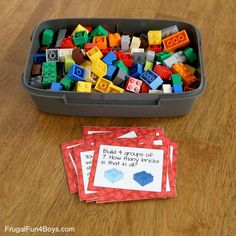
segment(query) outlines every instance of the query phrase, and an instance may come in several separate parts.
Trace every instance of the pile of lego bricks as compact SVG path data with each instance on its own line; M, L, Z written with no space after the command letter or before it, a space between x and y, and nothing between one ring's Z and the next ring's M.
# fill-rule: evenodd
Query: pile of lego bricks
M131 126L133 127L109 127L87 126L83 128L83 137L80 139L62 143L61 148L62 155L67 177L70 193L78 194L81 201L102 203L124 201L143 200L148 199L174 197L176 196L176 174L178 151L178 144L164 135L162 128L150 128Z
M41 44L37 54L33 55L34 59L31 78L29 82L31 86L41 89L48 89L52 91L75 91L79 93L84 92L121 93L127 92L136 93L179 93L191 91L199 87L200 79L198 56L192 47L186 30L179 30L176 25L162 29L154 29L139 35L125 33L111 32L99 25L95 28L88 26L83 26L79 24L72 33L67 29L63 29L56 31L49 29L45 29L41 34L40 40Z

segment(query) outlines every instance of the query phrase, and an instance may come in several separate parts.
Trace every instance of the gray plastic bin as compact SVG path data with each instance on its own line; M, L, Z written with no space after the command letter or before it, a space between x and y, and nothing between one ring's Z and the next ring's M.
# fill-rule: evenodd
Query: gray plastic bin
M75 18L71 19L56 19L44 21L37 25L32 34L29 54L25 70L21 80L24 90L31 96L39 111L64 115L88 116L103 117L158 117L177 116L184 115L191 111L196 97L202 94L205 88L206 81L205 77L202 57L201 40L200 34L197 28L188 23L171 20L153 19L116 19L100 18L98 19ZM65 28L72 30L79 24L95 27L100 24L111 31L139 33L144 33L151 29L161 29L173 25L177 25L180 30L185 29L187 30L191 43L191 45L198 54L199 58L198 64L200 67L200 86L193 91L175 94L149 94L145 93L135 94L131 93L115 94L109 93L105 94L93 92L94 93L78 93L70 91L55 92L47 90L38 89L29 85L29 80L31 76L31 71L33 63L33 56L40 47L40 35L45 28L50 28L54 30Z

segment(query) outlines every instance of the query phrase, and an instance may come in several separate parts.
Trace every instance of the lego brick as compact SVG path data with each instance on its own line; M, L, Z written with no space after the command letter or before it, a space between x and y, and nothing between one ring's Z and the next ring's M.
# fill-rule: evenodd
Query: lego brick
M153 66L153 63L147 60L146 61L144 68L144 72L145 71L149 69L152 70Z
M162 41L162 32L159 30L149 30L147 34L148 38L148 44L151 45L160 45Z
M183 53L186 57L189 62L192 63L197 60L197 55L193 50L193 48L188 47L184 49L183 52Z
M138 79L132 77L128 77L126 81L125 88L128 91L135 93L139 93L141 89L142 81Z
M40 89L44 88L43 87L42 82L42 76L40 75L36 75L38 76L32 77L30 79L29 84L33 87Z
M183 91L183 86L180 84L174 84L173 87L173 92L176 93L182 93Z
M124 64L121 60L117 60L113 62L113 65L124 70L125 70L126 74L128 74L129 70Z
M33 55L34 63L37 64L41 64L46 61L46 53L38 53Z
M53 41L54 31L51 29L46 29L43 31L42 40L42 45L46 45L47 46L51 45Z
M92 77L92 66L86 66L85 68L84 66L85 72L84 80L87 82L89 82L93 84L96 84L96 79L95 81Z
M98 36L104 36L108 37L109 34L107 30L106 30L100 25L99 25L90 33L91 37Z
M109 91L109 87L112 83L112 82L103 78L99 78L96 84L95 88L96 90L101 92L103 93L107 93L108 89Z
M154 66L153 71L163 79L166 80L170 79L170 78L172 74L172 73L169 69L164 66L160 65L155 65L155 68Z
M63 89L69 91L72 89L74 82L75 81L72 81L67 75L60 81L60 85L61 84Z
M61 43L64 37L65 38L66 37L67 29L63 29L59 30L57 37L56 43L55 47L58 48L61 46Z
M104 57L105 56L111 51L112 51L112 48L110 46L109 48L103 49L101 51Z
M73 36L73 41L76 46L79 46L83 48L86 43L87 43L88 39L88 35L86 31L79 31L81 32L76 32Z
M31 76L32 74L32 76L36 76L41 74L42 66L41 64L34 64L32 68Z
M140 75L140 79L142 80L150 86L150 88L155 89L157 89L163 82L163 81L156 73L151 70L148 70L146 71Z
M43 62L42 69L43 82L42 83L44 88L50 88L51 84L51 83L56 82L57 82L57 67L56 62Z
M96 46L94 47L88 51L87 50L86 54L89 58L91 61L98 60L96 59L101 59L103 56L102 51L101 53L100 49Z
M59 49L47 49L46 52L46 59L47 63L49 61L59 62Z
M121 85L126 79L127 74L125 70L121 68L119 68L118 72L114 80L113 81L114 84L117 85Z
M106 36L96 36L94 37L93 38L93 43L96 44L99 49L106 49L107 47L107 40Z
M162 45L161 44L159 45L149 45L149 50L156 52L154 53L158 53L162 52Z
M180 48L187 46L190 42L189 38L186 31L187 30L183 30L170 36L162 40L164 47L164 51L172 51L177 49Z
M130 46L130 49L137 48L139 48L141 43L141 42L140 38L133 36L132 39Z
M118 182L119 181L123 179L124 177L124 176L123 172L120 171L114 168L112 169L111 169L104 171L104 177L109 181L112 183Z
M51 83L51 85L50 90L53 91L61 91L62 89L62 85L61 84L57 82L55 82Z
M109 34L108 38L110 47L113 47L121 45L121 37L119 33L115 33L113 34Z
M145 172L147 171L140 171L142 172L138 172L133 175L133 180L134 180L139 184L142 186L144 186L152 182L153 182L153 175L150 175L152 174Z
M85 61L83 52L82 51L80 48L74 48L72 52L72 58L75 62L75 63L79 65L83 63Z
M170 84L162 84L162 89L163 93L172 93L172 89Z
M193 74L194 74L196 70L197 69L187 64L184 65L189 69L189 71Z
M184 83L184 86L187 87L191 84L197 81L197 78L189 71L188 67L186 67L183 63L179 63L172 66L171 70L173 73L177 73L181 76Z
M181 76L178 74L172 74L171 76L172 84L175 85L173 84L178 84L182 85L183 83Z
M70 67L69 71L68 76L71 80L76 81L83 81L85 76L85 72L84 68L83 68L76 64L74 64Z
M108 65L111 65L113 62L113 60L114 62L117 58L114 52L111 51L101 60Z
M133 63L133 59L131 55L132 54L126 53L120 53L118 57L120 61L121 59L121 61L126 65L124 66L131 67Z
M134 63L130 70L130 75L135 78L139 77L143 72L143 68L142 64L138 63L135 64Z
M123 93L124 91L125 90L113 84L110 84L107 91L109 93Z
M185 61L187 61L187 57L184 55L183 51L179 51L173 54L175 57L177 61L177 63L187 62Z
M106 75L107 71L107 66L101 59L97 59L97 60L92 61L92 72L96 74L98 77L102 77Z
M156 56L155 55L157 61L162 62L166 59L172 56L172 54L168 52L159 52L161 53L157 53Z
M144 48L132 48L130 52L131 54L136 53L144 53Z
M155 52L150 50L147 51L146 59L147 61L152 62L154 61L155 57Z
M143 93L148 93L150 88L144 81L141 86L141 88L140 92Z
M92 84L93 83L87 82L78 81L76 84L76 89L75 87L76 92L91 92Z
M179 30L177 26L178 25L175 25L161 29L162 35L162 39L170 36L171 35L176 33L180 31Z
M89 30L84 27L80 24L78 24L76 28L74 30L72 34L73 35L77 32L86 31L87 35L89 32Z
M173 65L178 63L178 62L175 56L173 55L169 57L162 62L163 65L169 68L171 68Z
M113 80L115 76L117 69L118 68L112 65L108 65L107 69L107 73L105 77L105 78L109 80Z
M143 34L142 33L139 37L141 42L140 47L146 49L148 46L148 39L147 35Z
M93 29L92 26L85 26L83 27L89 31L88 33L87 31L88 35L91 31L92 32Z
M59 60L60 62L64 62L65 60L65 56L72 56L72 53L73 49L71 48L66 48L64 49L59 49Z
M67 36L69 37L64 38L61 43L60 48L74 48L74 44L72 38L72 36Z
M125 52L129 51L130 37L129 35L122 35L121 38L121 50Z
M65 72L68 73L70 68L74 63L75 65L75 63L71 56L70 55L66 55L64 58L64 60Z
M133 62L134 63L139 63L143 65L145 64L146 60L146 54L144 53L140 53L136 52L132 54Z
M95 43L86 43L84 46L84 48L86 52L93 48L94 47L98 45Z

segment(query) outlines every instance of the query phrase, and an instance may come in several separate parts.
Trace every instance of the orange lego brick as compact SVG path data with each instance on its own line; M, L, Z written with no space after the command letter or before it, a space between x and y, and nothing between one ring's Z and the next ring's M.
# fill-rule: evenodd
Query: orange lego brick
M115 33L113 34L109 34L108 38L110 47L113 47L121 45L121 37L119 33Z
M177 49L185 46L189 44L190 42L189 38L187 34L186 30L183 30L179 32L172 35L168 37L163 39L162 41L164 46L164 51L173 51Z
M97 44L97 47L100 49L106 49L107 47L107 40L106 36L97 36L93 37L93 43Z
M184 86L187 87L194 82L196 82L198 80L190 71L187 66L186 67L183 63L179 63L177 64L176 64L171 67L171 71L174 73L178 73L181 76L184 83Z

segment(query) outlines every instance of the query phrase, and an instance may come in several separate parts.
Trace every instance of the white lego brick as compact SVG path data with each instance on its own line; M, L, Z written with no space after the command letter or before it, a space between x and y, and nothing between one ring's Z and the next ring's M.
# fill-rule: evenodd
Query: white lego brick
M179 32L179 30L177 26L178 25L175 25L161 29L162 34L162 38L165 38L169 36L178 32Z
M148 50L147 53L146 60L150 62L153 62L155 57L155 52L150 50Z
M162 89L163 93L172 93L172 89L170 84L162 84Z
M132 48L130 53L132 54L135 53L144 53L144 48Z
M184 55L183 51L178 51L180 52L177 52L173 54L175 57L178 63L182 63L187 61L187 57Z
M49 62L59 62L59 49L46 49L46 61Z
M163 61L163 65L169 68L170 69L173 65L178 63L178 62L175 56L173 54L172 56L168 58Z
M83 69L85 69L85 77L84 78L86 82L91 82L92 84L96 84L96 82L93 78L92 80L91 73L92 68L93 67L89 66Z
M139 48L141 43L141 42L140 38L133 36L132 39L130 47L130 49L137 48Z
M59 60L60 62L64 62L64 57L68 55L71 56L72 54L73 49L71 48L67 48L69 49L59 49Z
M149 90L149 93L154 94L159 94L163 93L162 90Z
M129 35L122 35L121 40L121 50L125 52L129 51L130 37Z

